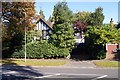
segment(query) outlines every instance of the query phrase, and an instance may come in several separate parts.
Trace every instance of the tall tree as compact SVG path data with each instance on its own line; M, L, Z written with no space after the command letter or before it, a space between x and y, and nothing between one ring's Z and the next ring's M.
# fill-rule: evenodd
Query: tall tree
M94 26L98 26L103 24L104 16L102 12L103 12L103 8L99 7L94 11L96 12L91 13L89 17L89 19L87 23L90 25Z
M33 18L35 14L34 4L36 3L30 2L3 2L2 5L2 14L5 25L7 22L8 29L11 34L13 33L11 32L14 32L18 30L19 31L23 31L24 33L24 29L25 25L28 29L33 29L34 25L32 22Z
M9 42L9 50L11 53L15 51L14 50L18 49L22 44L24 37L25 28L26 26L27 30L30 30L34 28L35 26L35 24L33 22L33 18L35 14L35 9L34 4L36 3L32 2L3 2L2 5L2 13L3 23L5 24L5 28L3 28L7 30L6 33L8 38L4 39L3 43L5 41L9 41L5 43L8 44Z
M73 22L79 20L84 23L87 23L89 17L91 13L89 12L84 11L82 12L74 13L73 16Z
M74 34L73 36L74 31L71 24L71 20L72 12L68 7L66 2L58 2L54 7L53 18L54 18L53 33L50 39L48 39L52 42L51 43L57 47L61 48L65 48L71 50L71 48L75 47L74 46L75 41L74 38Z

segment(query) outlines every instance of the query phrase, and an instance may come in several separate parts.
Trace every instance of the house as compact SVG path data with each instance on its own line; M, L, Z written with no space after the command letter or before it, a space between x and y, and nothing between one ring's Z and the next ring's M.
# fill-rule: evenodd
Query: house
M119 24L115 27L120 30L120 23L118 23Z
M40 17L39 18L36 23L36 25L37 25L35 30L37 31L41 31L40 37L43 39L48 39L49 37L49 33L53 32L52 31L52 25L51 24L47 24L49 23Z
M83 22L79 20L78 20L74 22L74 27L73 25L75 39L76 40L76 44L79 45L81 43L85 43L85 37L84 33L86 28L86 24Z
M77 30L77 32L74 26L75 33L74 31L74 35L77 46L78 45L81 43L85 43L84 34L83 30L82 32L81 32Z
M52 24L52 22L48 22L43 19L40 17L37 21L36 23L37 25L35 30L40 31L41 31L40 37L43 39L49 39L49 33L53 32L52 31L53 22ZM77 45L81 43L84 43L85 41L84 36L84 32L82 31L81 33L81 30L77 27L79 26L74 26L73 29L74 27L74 32L75 40Z

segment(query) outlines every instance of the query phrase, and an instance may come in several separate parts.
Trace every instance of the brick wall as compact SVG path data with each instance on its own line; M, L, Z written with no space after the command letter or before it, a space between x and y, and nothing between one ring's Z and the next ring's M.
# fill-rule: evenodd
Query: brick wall
M117 48L118 50L119 46L118 44L106 44L106 52L107 50L106 57L107 60L112 60L116 58L116 53L115 52Z

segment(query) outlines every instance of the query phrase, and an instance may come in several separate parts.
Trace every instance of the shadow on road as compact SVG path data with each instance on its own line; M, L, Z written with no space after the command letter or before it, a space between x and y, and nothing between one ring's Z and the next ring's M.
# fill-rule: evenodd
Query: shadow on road
M12 62L8 62L11 64L2 64L2 80L18 80L29 79L40 76L42 76L44 75L40 72L36 70L29 66L21 66L16 64L11 61Z

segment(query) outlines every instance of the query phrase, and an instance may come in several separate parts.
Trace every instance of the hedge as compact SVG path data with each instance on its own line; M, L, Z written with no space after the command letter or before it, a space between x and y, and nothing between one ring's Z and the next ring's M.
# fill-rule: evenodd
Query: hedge
M65 49L61 49L54 46L46 41L36 41L38 42L28 43L26 46L26 50L27 58L33 58L31 59L38 58L64 58L68 56L69 54L69 50L64 48ZM25 53L24 45L22 49L23 50L21 50L14 52L15 53L11 56L14 58L24 58L24 51Z

